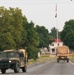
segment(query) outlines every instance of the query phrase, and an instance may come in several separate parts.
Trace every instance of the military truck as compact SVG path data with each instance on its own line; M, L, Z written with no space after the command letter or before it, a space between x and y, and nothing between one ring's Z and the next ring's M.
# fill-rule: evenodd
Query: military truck
M28 58L27 51L24 49L19 49L19 52L22 52L24 56L26 62L28 62Z
M1 52L0 53L0 67L2 74L6 73L6 70L10 68L10 69L14 70L15 73L18 73L20 70L21 68L23 72L26 72L27 68L26 61L27 63L26 58L21 50L5 50Z
M61 61L59 60L64 60L65 62L65 59L68 63L69 61L69 47L67 46L61 46L57 47L57 62Z

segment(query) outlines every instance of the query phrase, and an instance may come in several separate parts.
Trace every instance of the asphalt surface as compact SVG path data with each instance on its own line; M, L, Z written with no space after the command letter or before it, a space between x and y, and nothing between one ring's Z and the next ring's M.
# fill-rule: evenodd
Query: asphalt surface
M61 60L58 64L55 60L51 61L53 60L49 61L47 61L46 63L46 61L42 63L36 63L28 66L27 71L28 72L24 73L20 70L20 72L18 73L14 73L14 71L10 69L6 71L6 74L1 74L0 72L0 75L74 75L74 64L70 62L69 63L62 61Z

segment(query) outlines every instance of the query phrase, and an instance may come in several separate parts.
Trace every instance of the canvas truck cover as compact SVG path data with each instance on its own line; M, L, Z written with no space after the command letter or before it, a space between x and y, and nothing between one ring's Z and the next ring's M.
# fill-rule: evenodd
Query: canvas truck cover
M69 54L69 47L67 46L60 46L58 47L57 48L57 56L68 56Z

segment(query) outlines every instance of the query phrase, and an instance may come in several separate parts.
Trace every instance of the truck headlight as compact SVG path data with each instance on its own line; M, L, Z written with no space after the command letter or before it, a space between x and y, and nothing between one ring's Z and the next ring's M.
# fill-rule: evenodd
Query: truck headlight
M9 60L9 63L11 63L11 60Z

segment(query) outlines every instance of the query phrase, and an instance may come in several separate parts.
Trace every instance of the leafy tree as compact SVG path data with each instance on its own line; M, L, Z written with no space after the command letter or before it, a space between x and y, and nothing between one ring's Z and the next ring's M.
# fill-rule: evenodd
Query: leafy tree
M14 40L13 39L12 34L11 36L10 32L6 32L8 33L4 33L0 35L0 43L1 41L0 46L1 50L10 49L14 49L16 45Z
M65 45L67 45L72 49L74 49L74 20L68 20L70 21L66 21L63 29L61 33L61 38L63 41Z
M1 41L0 45L0 49L3 50L9 48L7 49L14 48L16 46L15 41L14 42L13 37L11 33L13 32L14 28L10 23L12 20L10 13L9 15L9 10L5 9L7 8L1 7L0 8L0 41Z
M54 26L51 30L50 34L49 32L50 39L57 38L57 30ZM60 38L60 32L58 30L58 38Z
M31 23L26 24L27 38L26 44L28 44L26 45L31 44L36 47L39 45L39 39L38 34L35 29L34 27L34 23L33 22L29 22Z
M23 18L21 9L17 8L13 9L15 8L10 8L10 13L13 19L13 22L12 20L11 25L13 25L14 29L13 33L12 33L14 40L16 44L16 48L20 48L21 43L22 39L22 36L21 38L22 34L21 36L22 32L24 31L23 27L22 23L23 25Z
M22 13L21 9L17 8L12 8L10 7L9 9L3 8L5 7L0 7L0 39L1 43L0 44L0 48L1 50L10 49L14 49L23 48L27 47L28 54L32 55L28 57L30 57L34 59L38 58L37 57L37 53L38 51L37 47L39 44L39 39L38 34L35 29L34 27L34 23L32 22L28 23L27 20L27 18L26 17L22 15Z
M34 23L31 21L29 24L26 17L24 15L23 17L22 10L18 8L12 8L10 7L9 9L3 8L5 7L0 7L0 50L10 49L14 49L25 48L26 46L27 50L28 53L30 59L31 58L32 58L36 60L38 58L37 54L39 50L38 47L40 48L43 47L48 47L49 41L49 33L47 29L43 26L42 27L36 26L36 28L34 27Z
M26 48L27 36L26 25L27 27L28 22L26 17L24 15L23 18L23 25L22 23L23 27L23 30L21 34L21 37L20 48Z
M34 59L35 61L38 57L38 52L39 52L38 48L37 48L32 45L28 45L27 50L29 59Z
M9 9L7 9L3 7L0 7L0 38L2 40L3 43L0 44L1 46L0 47L3 51L4 49L9 49L10 46L10 50L11 48L20 48L21 45L21 42L22 42L22 33L25 30L23 29L23 25L22 24L23 24L23 16L22 15L21 9L18 8L9 8ZM8 40L8 42L6 42ZM3 47L4 44L4 47ZM9 42L11 42L9 43ZM3 38L4 37L4 38ZM11 38L12 37L12 38ZM7 38L7 39L6 39ZM12 40L12 41L11 41ZM9 43L9 44L8 43ZM11 44L10 43L11 43Z
M49 33L47 29L43 26L38 26L37 24L36 29L36 30L38 34L40 43L38 47L40 48L44 47L48 47L49 41Z
M32 21L29 23L24 24L24 29L26 29L27 35L27 39L25 43L25 45L26 45L29 58L31 58L36 59L37 57L38 50L37 46L39 45L39 39L38 34L35 29L34 27L34 23Z

